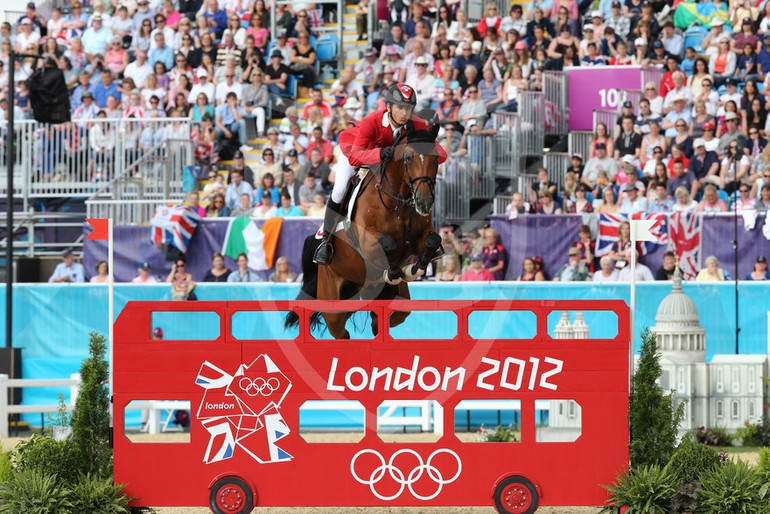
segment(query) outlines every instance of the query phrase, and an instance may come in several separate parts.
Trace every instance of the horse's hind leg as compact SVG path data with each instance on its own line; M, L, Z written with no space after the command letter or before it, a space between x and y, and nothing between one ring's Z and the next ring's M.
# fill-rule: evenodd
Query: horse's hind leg
M350 335L347 329L345 328L347 320L350 317L351 313L347 312L324 312L323 316L330 334L336 339L350 339Z

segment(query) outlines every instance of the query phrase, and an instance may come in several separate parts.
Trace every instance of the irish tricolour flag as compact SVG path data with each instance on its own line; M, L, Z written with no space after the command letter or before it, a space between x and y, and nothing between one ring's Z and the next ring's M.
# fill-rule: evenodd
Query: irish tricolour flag
M249 268L256 270L267 270L273 267L273 262L278 239L283 221L282 217L271 218L265 221L260 230L256 221L246 217L240 217L231 219L223 245L222 253L234 259L242 252L247 254L249 261Z

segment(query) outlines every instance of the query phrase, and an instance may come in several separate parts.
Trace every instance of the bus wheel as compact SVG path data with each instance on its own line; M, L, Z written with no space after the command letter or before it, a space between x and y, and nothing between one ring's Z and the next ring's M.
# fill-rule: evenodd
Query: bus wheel
M235 477L226 477L217 481L211 489L210 494L210 509L216 514L246 514L252 511L253 505L253 494L249 486L242 479Z
M506 514L530 514L534 513L538 505L538 495L535 487L528 479L518 476L512 476L502 480L495 489L494 498L496 508L498 512Z

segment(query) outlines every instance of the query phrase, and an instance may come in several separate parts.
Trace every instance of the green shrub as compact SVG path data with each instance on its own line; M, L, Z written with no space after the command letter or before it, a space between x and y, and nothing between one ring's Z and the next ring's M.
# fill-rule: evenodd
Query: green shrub
M685 437L674 453L670 462L670 466L672 471L677 477L679 484L688 484L694 482L702 472L722 464L717 450L712 447L697 443Z
M71 501L73 505L73 512L80 512L94 514L117 514L129 512L128 504L130 499L123 494L124 485L114 484L111 477L100 477L92 475L80 475L78 481L73 485L71 493Z
M72 504L69 499L69 491L63 486L58 484L54 475L45 474L36 470L26 469L15 473L10 480L0 485L0 514L66 514L74 512Z
M755 469L761 484L760 492L761 496L766 497L767 493L770 492L770 448L766 447L759 448L759 456L757 465Z
M0 449L0 483L6 482L11 479L14 472L14 467L12 459L13 455L12 451L7 451Z
M699 494L699 512L727 514L739 514L764 513L768 511L768 505L760 493L760 476L743 461L739 459L735 461L728 461L725 465L709 469L700 474L702 488Z
M694 482L679 485L671 502L671 512L676 513L689 513L696 512L698 507L699 490L701 485L699 480L692 481Z
M761 423L751 424L746 420L743 427L738 428L733 438L741 441L742 446L749 446L754 447L763 445L761 433Z
M734 437L726 432L726 428L717 427L711 428L699 427L695 434L697 441L706 445L715 446L730 446Z
M676 492L677 484L677 477L668 466L661 468L656 465L642 465L633 468L631 472L625 470L619 475L617 480L610 486L603 486L610 493L606 502L608 506L602 511L612 511L624 505L629 506L628 513L667 514L670 510L671 502Z
M484 429L483 426L479 429L478 436L478 440L481 442L518 442L512 426L504 427L498 425L495 429Z
M58 482L68 482L76 479L80 469L80 458L76 447L69 441L58 442L49 436L38 431L29 440L20 442L15 449L15 460L18 470L35 472L49 476Z
M629 406L630 448L630 461L632 467L648 464L666 465L675 449L679 425L684 416L684 403L675 408L675 400L672 393L665 395L656 381L661 374L660 357L657 348L655 335L646 328L642 331L642 348L639 358L639 366L633 377Z
M109 445L109 409L108 376L108 364L105 359L106 351L106 340L104 336L92 331L89 346L90 356L83 361L80 371L82 383L72 416L72 425L73 429L72 440L80 454L80 470L86 474L90 473L105 477L112 475L112 450Z

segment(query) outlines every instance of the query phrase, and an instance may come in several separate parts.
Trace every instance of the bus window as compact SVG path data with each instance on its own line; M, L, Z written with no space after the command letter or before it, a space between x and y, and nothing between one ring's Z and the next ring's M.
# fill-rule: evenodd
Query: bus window
M493 442L497 441L514 442L521 442L521 425L522 421L520 400L506 399L496 399L492 400L461 400L455 408L454 417L454 434L462 442Z
M377 435L384 442L408 443L413 442L437 442L443 434L443 408L438 402L430 400L389 400L381 403L377 409Z
M204 340L209 341L217 339L220 335L220 328L221 322L219 316L216 312L202 311L152 311L152 327L162 327L164 340L200 341Z
M348 331L350 335L350 339L359 340L370 340L374 338L371 328L372 319L370 311L357 311L348 319L345 327ZM310 331L310 335L317 340L332 340L334 339L329 332L322 316L321 319L321 324ZM338 312L334 310L325 312Z
M432 340L445 340L454 338L457 334L457 316L454 312L448 311L420 311L416 310L411 312L403 323L389 330L390 335L395 339L414 339L416 333L429 333Z
M284 320L289 311L238 311L233 314L231 318L231 333L234 338L240 340L258 341L263 340L294 340L299 334L299 327L292 327L288 329L284 329Z
M516 339L532 339L537 333L537 317L532 311L493 311L475 310L468 316L468 325L469 335L475 339L493 339L497 340Z
M548 334L555 339L612 339L618 335L618 316L612 311L588 311L552 311L547 317Z
M190 443L190 402L183 400L131 400L124 409L124 436L133 443Z
M309 443L356 443L363 439L365 431L365 409L360 402L352 400L312 400L303 402L299 410L299 433L303 440Z
M574 400L535 400L535 409L536 427L535 432L536 442L574 442L579 438L582 432L582 407Z

